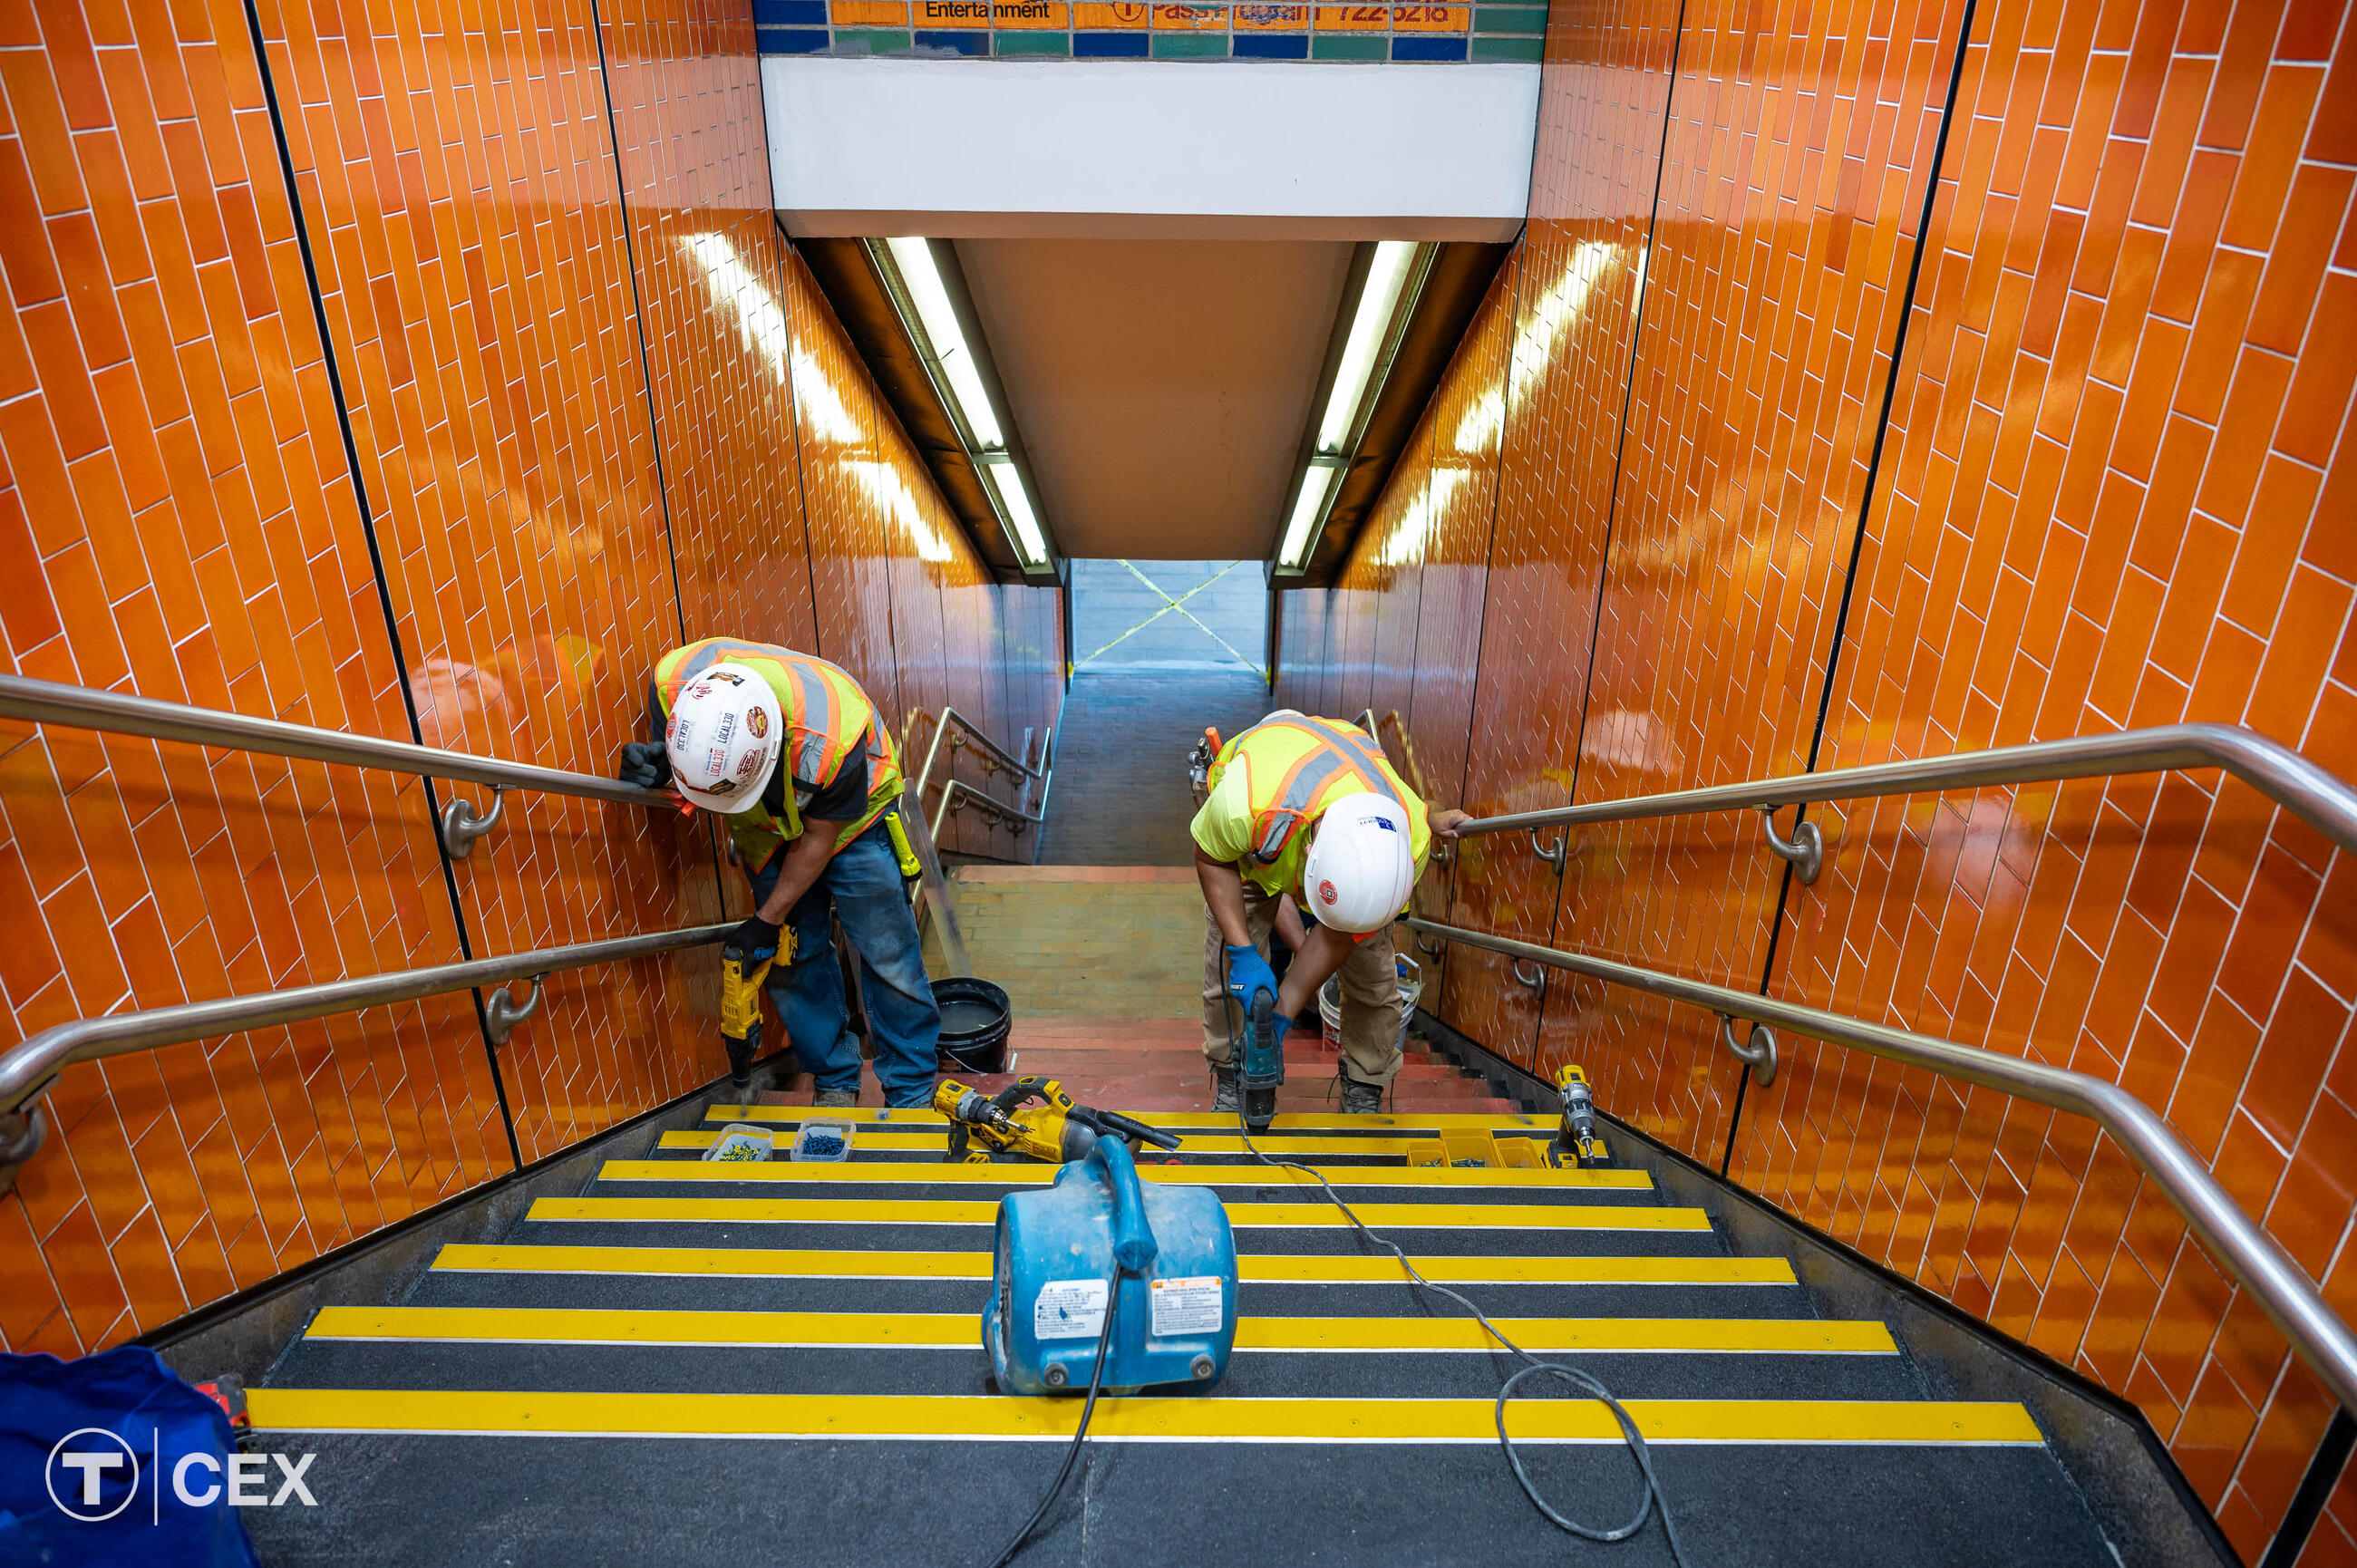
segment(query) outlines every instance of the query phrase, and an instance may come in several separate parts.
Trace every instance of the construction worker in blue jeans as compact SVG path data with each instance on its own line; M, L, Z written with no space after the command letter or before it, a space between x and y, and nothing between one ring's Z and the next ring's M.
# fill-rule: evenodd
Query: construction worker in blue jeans
M798 1064L813 1076L817 1107L856 1105L862 1060L831 935L837 920L861 961L861 992L887 1103L896 1108L929 1106L935 1083L940 1016L922 962L920 934L903 888L898 805L903 785L897 757L877 714L852 677L825 661L777 646L714 638L674 650L658 660L649 696L652 742L625 745L619 778L645 788L670 788L694 805L725 815L737 860L749 870L757 910L725 940L723 953L750 972L782 953L767 983ZM750 1101L752 1042L729 1039L731 1079L740 1103Z

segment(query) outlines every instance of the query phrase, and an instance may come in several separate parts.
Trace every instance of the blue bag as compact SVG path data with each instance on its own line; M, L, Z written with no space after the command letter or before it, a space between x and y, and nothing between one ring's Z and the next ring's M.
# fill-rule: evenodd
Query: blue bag
M151 1349L127 1346L69 1361L48 1355L0 1355L0 1564L139 1563L144 1568L258 1568L258 1562L222 1483L234 1447L231 1424L221 1406L174 1374Z

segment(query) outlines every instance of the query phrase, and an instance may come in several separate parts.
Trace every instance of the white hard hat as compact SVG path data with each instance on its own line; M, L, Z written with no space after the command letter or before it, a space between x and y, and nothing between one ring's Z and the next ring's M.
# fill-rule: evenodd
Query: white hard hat
M1415 880L1410 823L1403 807L1396 801L1372 791L1356 791L1337 799L1322 811L1305 861L1303 884L1308 908L1318 923L1354 934L1372 932L1387 926L1405 908Z
M706 810L733 814L758 804L787 736L784 717L773 690L758 672L742 664L722 660L688 678L672 703L665 741L674 782L687 800Z

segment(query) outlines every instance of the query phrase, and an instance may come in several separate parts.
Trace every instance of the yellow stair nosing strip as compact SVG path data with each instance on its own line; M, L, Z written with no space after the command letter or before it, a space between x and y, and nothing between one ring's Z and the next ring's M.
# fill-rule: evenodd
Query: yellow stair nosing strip
M1329 1155L1404 1159L1412 1144L1431 1143L1430 1137L1356 1135L1346 1138L1273 1134L1254 1138L1254 1145L1270 1155ZM942 1154L946 1150L945 1136L942 1131L900 1132L863 1129L855 1135L855 1150L897 1154ZM1241 1138L1229 1134L1189 1133L1178 1154L1236 1155L1249 1161ZM658 1148L692 1152L711 1147L721 1136L721 1122L702 1129L668 1132L659 1136ZM1525 1143L1536 1141L1550 1130L1534 1128L1526 1138L1511 1130L1506 1134ZM1589 1175L1645 1174L1630 1166L1580 1173ZM1140 1159L1159 1159L1161 1153L1140 1155Z
M329 1307L320 1309L304 1333L307 1339L388 1342L439 1342L689 1347L974 1349L978 1342L977 1317L973 1312L929 1313L612 1308L428 1306ZM1573 1317L1494 1318L1505 1337L1531 1350L1630 1353L1861 1355L1898 1352L1886 1326L1873 1320ZM1471 1318L1239 1316L1234 1348L1240 1353L1489 1353L1500 1348Z
M1460 1112L1345 1114L1289 1112L1277 1114L1270 1130L1279 1133L1405 1132L1434 1128L1469 1128L1550 1136L1558 1129L1555 1119L1528 1113ZM892 1110L888 1115L882 1108L817 1109L808 1106L742 1106L716 1103L707 1106L705 1122L796 1123L810 1116L850 1120L864 1125L946 1127L946 1119L940 1112L918 1108ZM1231 1112L1201 1112L1134 1113L1133 1119L1152 1126L1223 1128L1235 1124Z
M866 1199L717 1197L547 1197L534 1200L526 1217L534 1221L666 1222L956 1225L983 1226L996 1223L996 1201L942 1199ZM1700 1209L1639 1206L1362 1203L1352 1206L1363 1222L1377 1229L1441 1229L1614 1230L1710 1234L1710 1221ZM1233 1203L1223 1205L1232 1226L1249 1229L1330 1229L1349 1224L1338 1210L1325 1202Z
M1054 1183L1064 1166L1036 1162L1015 1164L655 1160L610 1160L599 1166L597 1180L614 1182L685 1181L809 1184L910 1184L1046 1186ZM1308 1166L1333 1186L1509 1187L1583 1190L1652 1191L1651 1176L1641 1170L1585 1170L1540 1167L1361 1166ZM1175 1165L1141 1162L1135 1167L1141 1180L1177 1186L1315 1185L1315 1179L1300 1171L1250 1163Z
M1082 1401L976 1395L837 1395L256 1389L247 1395L253 1424L263 1431L865 1440L1065 1441L1071 1436ZM1100 1442L1490 1444L1497 1442L1493 1402L1487 1399L1213 1399L1134 1397L1103 1399L1090 1430ZM2039 1444L2043 1438L2023 1406L1994 1402L1631 1400L1622 1403L1650 1443L1878 1445ZM1542 1400L1517 1405L1510 1421L1516 1442L1620 1444L1624 1439L1610 1412L1597 1401Z
M436 1270L693 1277L988 1279L992 1254L985 1246L964 1251L846 1251L733 1248L649 1248L519 1243L447 1243L431 1266ZM1678 1258L1422 1256L1413 1259L1419 1271L1439 1283L1744 1287L1794 1285L1798 1278L1786 1260L1768 1258ZM1326 1284L1405 1283L1396 1263L1387 1258L1315 1254L1249 1254L1238 1259L1243 1283Z

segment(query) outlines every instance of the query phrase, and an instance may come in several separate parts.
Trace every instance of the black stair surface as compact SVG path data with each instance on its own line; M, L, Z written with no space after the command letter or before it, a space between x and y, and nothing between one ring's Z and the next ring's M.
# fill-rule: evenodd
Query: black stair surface
M576 1197L541 1198L497 1245L447 1245L397 1305L321 1308L251 1398L260 1446L314 1460L317 1509L254 1509L246 1522L268 1563L986 1563L1029 1512L1062 1460L1079 1400L1020 1400L995 1390L979 1338L997 1197L1052 1175L1046 1167L944 1167L938 1121L905 1114L845 1166L703 1164L703 1133L668 1133L636 1160L609 1162ZM2114 1563L2084 1503L2020 1405L1939 1402L1885 1325L1824 1318L1783 1260L1734 1257L1708 1213L1668 1205L1642 1172L1408 1168L1396 1120L1289 1117L1286 1156L1329 1172L1362 1216L1542 1359L1577 1366L1612 1388L1644 1430L1690 1565ZM1252 1163L1215 1118L1168 1117L1207 1146L1143 1162L1146 1178L1210 1186L1230 1209L1243 1271L1235 1353L1220 1385L1103 1399L1082 1465L1018 1563L1670 1563L1660 1522L1613 1546L1577 1541L1544 1520L1519 1488L1495 1440L1493 1399L1517 1365L1456 1305L1420 1293L1339 1218L1314 1182ZM1641 1485L1608 1412L1566 1389L1526 1384L1509 1418L1534 1480L1558 1509L1599 1526L1627 1521ZM1499 1116L1499 1139L1532 1133L1531 1118ZM799 1111L768 1112L789 1135Z

